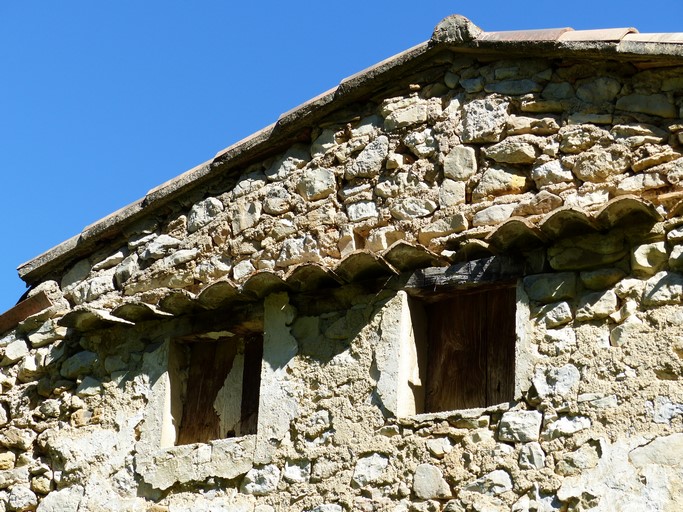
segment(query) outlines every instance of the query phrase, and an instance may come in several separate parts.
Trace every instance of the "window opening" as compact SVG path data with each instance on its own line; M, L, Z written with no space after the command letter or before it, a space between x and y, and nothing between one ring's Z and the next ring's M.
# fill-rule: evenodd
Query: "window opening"
M171 398L171 414L175 432L175 445L207 442L211 440L242 436L256 433L262 355L263 351L263 337L261 333L239 336L228 333L209 333L201 335L180 338L173 341L169 358L169 374Z
M513 400L514 394L516 290L514 286L461 291L413 303L411 310L420 367L426 369L424 388L424 412L438 412L488 406Z

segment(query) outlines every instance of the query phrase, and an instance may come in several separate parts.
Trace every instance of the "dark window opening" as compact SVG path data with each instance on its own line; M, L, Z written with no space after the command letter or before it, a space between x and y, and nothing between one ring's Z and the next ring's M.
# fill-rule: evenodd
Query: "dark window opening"
M413 316L419 319L416 337L421 368L427 367L423 383L424 391L424 412L439 412L460 409L484 407L513 400L514 394L516 292L514 287L500 287L459 292L433 302L421 301L414 307Z
M212 440L256 434L259 399L261 364L263 352L263 334L235 336L216 333L208 335L181 338L173 342L169 359L169 372L171 391L171 413L176 432L175 445L207 442Z

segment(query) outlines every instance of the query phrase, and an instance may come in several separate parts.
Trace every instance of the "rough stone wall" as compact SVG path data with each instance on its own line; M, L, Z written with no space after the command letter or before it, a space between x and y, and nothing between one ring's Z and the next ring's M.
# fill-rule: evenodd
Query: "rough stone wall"
M315 131L310 140L188 196L130 228L121 246L104 247L31 291L47 293L54 306L28 318L0 339L0 509L16 511L179 510L310 511L680 510L683 446L683 316L679 307L683 293L683 221L674 206L683 171L679 135L683 72L677 68L644 70L619 62L476 59L452 54L450 67L435 81L406 84L403 94L377 98L335 114ZM462 259L471 248L496 251L488 236L510 217L523 217L534 227L563 206L583 211L581 229L569 228L542 246L543 272L525 277L518 283L518 395L514 402L484 409L395 417L388 394L403 353L393 325L406 301L400 278L376 291L348 284L335 292L334 301L309 301L283 291L263 297L264 354L258 429L256 435L174 447L161 446L168 393L168 354L172 337L191 329L193 310L178 316L165 300L181 296L190 302L204 289L221 279L243 284L260 269L286 276L297 264L314 262L332 268L359 248L380 254L398 239L424 246L443 257ZM593 217L610 199L629 194L654 204L658 217L646 226L612 224L589 229ZM112 313L125 304L147 305L154 314L133 325ZM83 311L116 325L100 330L62 320Z

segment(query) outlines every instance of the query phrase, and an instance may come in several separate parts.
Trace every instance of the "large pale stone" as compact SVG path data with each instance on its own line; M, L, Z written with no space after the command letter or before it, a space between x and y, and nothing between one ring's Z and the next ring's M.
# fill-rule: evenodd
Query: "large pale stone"
M233 233L237 234L256 225L261 216L262 206L260 201L248 200L240 199L231 209L231 225Z
M368 178L376 176L380 173L384 161L388 155L389 147L388 137L382 135L366 146L347 168L345 175L346 179L352 179L362 177Z
M559 183L570 182L574 179L571 170L564 168L559 160L552 160L536 166L532 170L532 178L536 183L538 187L542 187Z
M441 208L447 208L447 207L466 203L466 183L461 181L457 181L450 179L444 179L439 189L439 204Z
M597 292L584 295L579 301L576 316L577 320L584 321L605 318L615 312L618 306L618 299L613 290L608 290L604 292Z
M577 386L581 377L579 370L573 364L566 364L560 368L538 369L533 378L533 383L539 396L542 398L552 395L565 396Z
M613 101L616 96L621 90L621 82L615 78L602 76L604 77L598 77L586 79L579 82L576 89L576 96L583 101L588 103L599 104Z
M606 180L610 176L623 173L629 169L631 164L631 160L627 146L619 144L613 144L605 148L595 146L578 157L573 168L573 173L580 179L584 181L595 182L601 182Z
M518 135L530 133L537 135L549 135L559 132L559 127L558 120L553 117L531 117L511 115L508 119L507 124L507 131L508 135Z
M42 499L37 509L37 512L77 512L85 490L79 485L71 487L65 488L58 491L52 491Z
M7 345L2 352L3 357L0 362L0 366L7 366L16 362L26 356L30 352L26 343L23 339L16 339Z
M355 203L350 204L346 207L348 216L350 222L358 222L369 219L376 218L379 214L376 204L372 201L360 201Z
M258 496L264 496L273 493L277 488L280 478L280 471L278 467L274 465L268 465L260 469L253 468L245 475L240 490L241 492Z
M292 238L284 241L279 257L276 264L281 267L308 262L316 262L320 260L320 256L317 243L315 239L309 235L299 238Z
M461 232L468 228L468 224L466 216L461 213L439 220L428 225L421 229L418 235L419 242L424 245L428 245L431 241L434 238L446 236L450 234Z
M465 104L463 108L463 114L462 125L460 130L462 141L466 143L475 142L497 142L500 140L506 125L507 118L508 102L504 101L486 98L488 99L481 99L473 100Z
M500 441L519 442L524 442L537 441L539 434L543 416L539 411L509 411L504 413L500 421L498 429L498 437Z
M666 264L668 256L665 241L639 245L633 248L631 256L631 268L636 275L645 276L650 276L655 274Z
M263 203L263 211L269 214L278 215L286 212L290 210L292 205L291 202L291 195L284 187L278 186L273 186L269 188Z
M451 497L451 492L450 487L443 477L441 470L436 466L429 464L419 464L416 469L413 482L413 491L419 499L441 499Z
M224 210L224 206L221 201L214 197L210 197L195 204L191 209L188 218L187 225L187 229L189 233L195 232L208 224Z
M19 485L12 488L9 495L7 503L11 510L18 512L28 512L34 510L38 503L37 495L28 487Z
M0 470L5 471L15 468L16 456L13 452L9 451L4 451L0 453Z
M649 306L671 304L678 304L683 298L683 275L678 273L662 271L647 280L643 292L642 300L644 305Z
M543 432L543 438L547 440L555 439L559 437L568 436L580 431L590 428L591 424L591 420L587 417L581 416L567 417L569 416L564 416L548 425Z
M472 225L476 227L477 226L496 225L501 223L508 219L518 205L516 202L508 204L494 205L479 211L474 216L472 220Z
M431 129L428 128L421 131L410 133L404 137L403 142L412 152L414 154L420 158L427 158L433 155L438 149L438 143L433 134Z
M336 179L333 170L322 168L304 170L304 174L297 187L298 192L307 200L311 201L325 198L336 191Z
M309 481L311 472L311 461L307 459L300 460L286 460L285 467L283 473L283 477L287 482L294 483L303 483Z
M265 172L267 179L271 181L282 181L294 171L303 167L310 159L310 153L308 145L298 144L291 147L286 153L276 160L273 163Z
M491 167L485 171L472 193L472 197L474 201L480 201L490 197L494 197L507 194L522 193L527 187L527 177L523 174L515 169L502 167Z
M62 278L60 284L62 291L67 292L76 285L78 285L81 281L85 280L90 272L92 267L87 259L85 259L77 262Z
M560 151L571 154L581 153L600 141L610 141L610 134L605 130L592 125L569 125L561 128L559 132L560 136Z
M98 356L96 353L88 351L82 351L77 353L65 360L61 367L60 372L61 375L66 378L75 378L80 375L84 375L90 372L98 360Z
M518 462L521 469L542 469L545 465L545 454L542 449L540 444L537 442L531 442L521 448Z
M388 457L374 452L374 454L360 458L356 464L352 480L353 483L359 487L363 487L376 481L381 478L389 463Z
M400 220L405 220L424 217L429 215L437 209L438 205L430 199L422 197L413 197L409 196L398 200L392 204L390 211L393 217Z
M385 118L384 126L388 131L392 131L398 128L424 123L427 119L429 110L429 103L416 96L412 96L407 98L393 99L384 101L380 108L380 112Z
M465 181L475 174L478 168L476 158L476 153L474 149L468 146L455 146L446 156L443 163L444 177L460 181Z
M483 150L486 157L494 160L500 163L521 164L534 163L540 152L536 144L538 142L532 136L522 135L516 136L509 136L500 142L489 147Z
M311 156L315 158L323 155L337 146L336 137L336 130L329 128L325 128L313 142L310 149Z
M646 114L667 118L674 118L678 115L675 106L665 94L653 94L649 95L641 94L632 94L618 99L616 105L617 109Z
M464 487L464 489L470 491L488 495L497 495L508 491L512 489L512 481L510 476L505 470L494 470Z
M152 259L159 259L167 255L178 247L181 243L181 241L169 235L162 234L151 241L147 246L140 256L143 260Z
M543 321L546 327L553 328L566 324L572 321L573 315L571 308L568 303L563 301L564 302L553 303L545 305L539 310L538 315L539 319Z
M526 292L530 299L542 303L554 302L559 300L573 298L576 293L576 276L574 273L566 272L561 273L537 274L524 278L524 285Z

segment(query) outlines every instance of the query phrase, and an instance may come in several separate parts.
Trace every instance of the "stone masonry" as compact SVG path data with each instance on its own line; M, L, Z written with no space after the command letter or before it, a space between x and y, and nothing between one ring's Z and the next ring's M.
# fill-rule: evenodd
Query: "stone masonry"
M19 270L32 287L27 297L45 296L49 303L0 334L0 510L23 512L142 511L359 511L426 512L680 510L683 506L683 209L683 60L663 42L619 54L613 41L566 43L500 41L458 16L442 21L430 42L397 58L388 70L380 66L343 82L336 94L301 107L290 131L272 132L272 145L249 141L153 192L131 216L121 213ZM509 257L524 266L516 280L514 397L508 402L464 410L423 412L414 390L423 384L412 306L415 271L447 272ZM177 445L179 414L194 385L177 352L187 336L239 337L257 333L263 338L256 432ZM243 374L231 372L219 392L222 426L240 415L232 390ZM249 373L246 348L234 358Z

